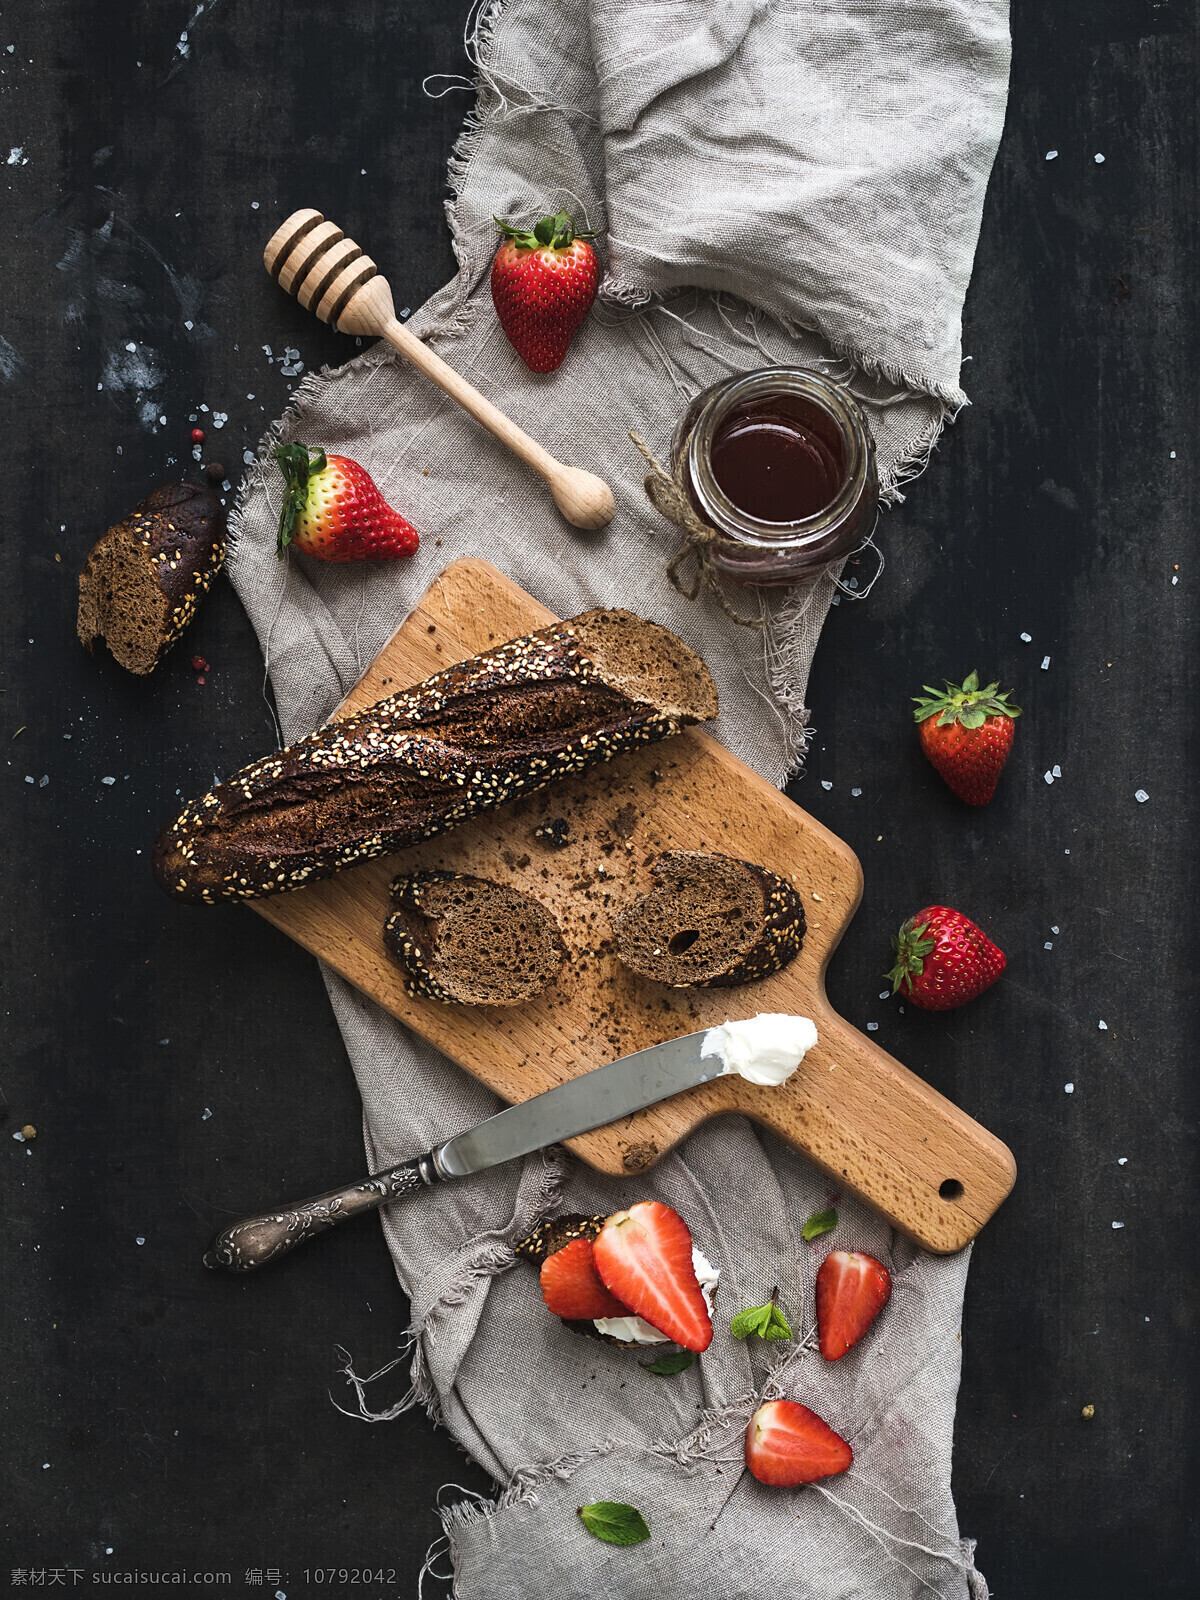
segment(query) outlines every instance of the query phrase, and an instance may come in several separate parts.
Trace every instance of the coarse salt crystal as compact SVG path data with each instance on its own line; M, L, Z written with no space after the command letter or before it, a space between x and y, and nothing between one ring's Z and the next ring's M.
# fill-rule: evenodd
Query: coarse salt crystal
M1053 945L1052 941L1044 941L1044 949L1049 950L1053 949Z
M821 787L827 791L831 791L833 786L831 781L827 780L821 780Z
M1107 1022L1103 1020L1099 1020L1098 1025L1099 1030L1104 1031L1108 1031L1108 1027Z
M138 1246L143 1246L146 1242L144 1236L137 1236L135 1241Z
M863 790L860 788L851 788L851 794L853 798L861 797Z
M867 1031L872 1032L877 1031L879 1026L878 1022L867 1022Z
M879 999L884 1000L891 998L891 991L882 991L879 995Z
M1057 158L1059 153L1056 149L1045 152L1045 161L1051 161Z
M1123 1222L1114 1220L1111 1225L1114 1231L1124 1228L1125 1224Z
M1050 930L1052 934L1057 935L1060 931L1059 925L1051 925Z
M1123 1157L1117 1159L1117 1164L1124 1166L1127 1162L1128 1158Z
M115 785L116 780L114 776L106 776L101 779L102 784L109 786Z
M1138 788L1135 792L1134 798L1139 804L1146 803L1150 797L1148 793L1143 789Z
M1032 642L1032 635L1027 632L1022 632L1019 636L1021 642L1028 644L1028 643Z
M206 1107L202 1114L202 1120L207 1120L211 1118L213 1114L211 1108Z
M1060 765L1056 764L1051 769L1054 778L1058 779L1062 777L1062 773Z
M1097 164L1103 164L1105 160L1105 156L1101 153L1096 153L1094 156L1094 162Z
M1043 657L1041 664L1041 669L1045 671L1049 669L1051 659L1049 655Z
M1053 772L1051 770L1047 770L1044 774L1044 782L1049 785L1055 781Z
M1073 1082L1069 1082L1064 1085L1064 1093L1069 1094L1073 1094L1075 1086Z

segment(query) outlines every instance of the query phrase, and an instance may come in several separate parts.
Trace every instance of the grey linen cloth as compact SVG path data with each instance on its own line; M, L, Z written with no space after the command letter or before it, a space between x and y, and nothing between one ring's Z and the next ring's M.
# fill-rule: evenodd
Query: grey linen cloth
M325 720L448 559L483 555L564 617L598 603L625 605L674 629L703 653L721 689L720 740L778 784L802 754L808 667L839 574L763 598L764 630L736 628L709 599L689 604L664 579L676 533L647 506L627 429L637 427L661 457L688 398L725 374L783 360L817 366L848 381L869 409L887 495L922 466L946 418L958 404L959 320L1007 90L1007 24L1004 0L728 1L515 0L473 11L466 31L479 97L451 166L457 277L417 313L410 325L562 459L597 469L612 483L619 510L607 531L582 535L559 519L541 483L384 347L304 383L248 473L234 521L229 572L262 640L286 740ZM461 1600L740 1597L780 1591L813 1600L986 1596L956 1521L949 1476L967 1252L944 1259L918 1253L793 1152L740 1118L719 1118L635 1180L607 1180L556 1150L418 1197L383 1213L383 1227L413 1314L397 1359L411 1361L407 1393L346 1371L361 1416L387 1418L419 1402L498 1480L495 1500L451 1505L442 1518ZM572 1336L543 1310L534 1273L512 1247L548 1211L602 1212L654 1196L678 1208L721 1275L713 1346L691 1370L667 1379L644 1373L637 1355ZM562 205L596 228L608 272L601 298L556 375L530 375L499 332L487 293L495 214L531 218ZM494 1096L329 972L325 978L362 1094L367 1162L374 1170L426 1149L497 1109ZM280 481L267 452L281 436L353 453L424 534L418 557L389 567L326 567L273 554ZM856 1463L846 1475L798 1492L764 1489L741 1468L741 1436L756 1404L774 1394L803 1400L853 1443ZM894 1271L894 1299L872 1336L840 1363L825 1365L812 1342L814 1272L830 1245L869 1250ZM596 1498L632 1502L647 1516L653 1538L634 1548L609 1547L585 1533L575 1508ZM777 1284L794 1323L795 1343L735 1342L726 1331L736 1309L764 1302ZM799 1236L804 1219L837 1200L838 1231L810 1247Z

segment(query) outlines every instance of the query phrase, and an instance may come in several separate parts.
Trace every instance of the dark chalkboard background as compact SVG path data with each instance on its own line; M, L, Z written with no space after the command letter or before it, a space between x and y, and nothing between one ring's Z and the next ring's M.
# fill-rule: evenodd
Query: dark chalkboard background
M454 269L441 209L446 159L469 97L423 95L424 75L463 68L456 6L272 0L194 0L25 0L0 11L0 105L7 289L0 312L3 419L3 872L5 957L3 1302L5 1310L6 1567L230 1571L241 1593L248 1568L302 1596L314 1567L391 1569L393 1580L340 1592L413 1595L441 1484L487 1482L419 1411L373 1428L337 1413L336 1342L368 1369L390 1358L407 1315L377 1227L361 1224L246 1284L206 1275L199 1254L213 1228L266 1197L299 1195L359 1169L359 1110L339 1039L312 961L246 912L173 908L149 881L146 846L177 799L262 751L271 737L256 641L223 581L184 644L151 682L136 682L74 643L75 573L95 536L189 456L188 414L207 404L208 447L231 473L289 394L277 357L292 347L311 369L350 352L267 281L259 261L265 234L296 204L325 207L385 265L401 303L417 304ZM1194 18L1182 0L1018 0L1011 104L967 310L965 381L974 401L883 533L889 566L869 601L832 612L811 680L815 751L793 794L862 854L867 896L829 977L834 1005L1012 1144L1022 1171L1015 1194L978 1243L968 1290L955 1474L962 1527L1001 1600L1195 1594L1195 1050L1187 1044L1194 1008L1196 455ZM998 800L983 814L960 807L923 763L907 723L907 698L924 680L977 666L1013 686L1026 714ZM975 913L1011 957L1002 985L959 1014L902 1016L877 1000L890 930L933 897Z

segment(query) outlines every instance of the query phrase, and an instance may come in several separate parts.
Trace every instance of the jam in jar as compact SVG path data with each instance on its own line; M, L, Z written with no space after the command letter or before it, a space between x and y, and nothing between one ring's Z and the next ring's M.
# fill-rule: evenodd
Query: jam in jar
M844 387L809 369L774 367L732 377L694 399L677 430L673 446L674 465L699 517L723 537L708 549L712 566L727 576L752 584L792 584L856 549L872 530L879 503L874 443L860 405Z

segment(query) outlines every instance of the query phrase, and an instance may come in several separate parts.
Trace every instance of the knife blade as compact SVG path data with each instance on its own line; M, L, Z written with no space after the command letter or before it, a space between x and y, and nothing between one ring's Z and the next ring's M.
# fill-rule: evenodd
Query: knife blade
M424 1154L350 1185L328 1191L287 1207L244 1218L220 1232L204 1259L207 1267L241 1273L255 1270L319 1233L426 1186L481 1171L600 1127L722 1075L720 1057L701 1058L705 1029L629 1054L500 1112Z

